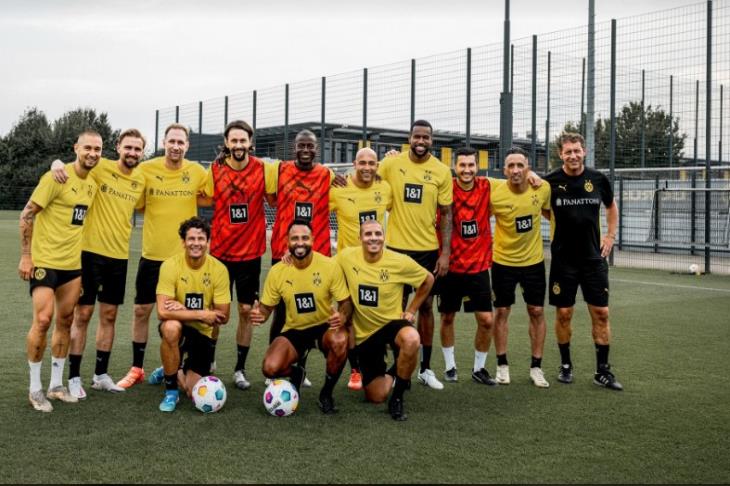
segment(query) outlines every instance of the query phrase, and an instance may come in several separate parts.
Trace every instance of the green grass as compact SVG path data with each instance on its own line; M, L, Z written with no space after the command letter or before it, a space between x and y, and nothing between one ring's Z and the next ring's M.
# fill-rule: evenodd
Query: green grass
M15 276L18 257L17 212L0 212L0 250L4 255L1 269L7 276L0 285L5 304L0 336L4 390L0 393L2 482L107 482L368 483L621 482L701 483L730 481L730 420L728 371L730 279L716 276L695 277L656 272L612 269L611 317L613 329L612 364L626 391L617 394L591 384L594 356L585 306L577 305L572 349L577 381L568 387L554 380L559 358L552 329L553 309L548 309L548 330L544 366L552 388L543 391L529 384L529 351L524 306L514 306L509 351L513 384L491 389L471 382L468 371L473 360L474 317L458 315L456 351L461 380L439 392L415 384L405 398L410 420L401 424L391 420L383 407L365 403L361 395L347 391L345 375L334 393L341 413L323 417L316 405L317 388L323 381L323 359L313 352L308 366L315 388L304 390L298 413L284 420L268 416L262 405L263 379L258 371L268 337L268 325L256 330L247 365L254 382L251 390L241 393L229 384L235 358L234 325L222 329L216 362L229 390L227 405L218 414L202 415L186 402L171 416L156 411L163 390L144 383L119 396L88 390L88 400L76 405L58 404L52 414L35 413L27 402L28 375L24 340L32 316L27 284ZM140 245L139 232L135 232L128 278L127 303L121 308L109 372L118 379L128 370L131 358L130 329L134 278ZM88 383L93 372L93 334L91 330L81 374ZM146 363L148 371L157 365L159 338L152 328ZM440 374L444 363L436 340L433 368ZM46 351L42 378L47 385L50 365ZM492 351L487 367L495 369Z

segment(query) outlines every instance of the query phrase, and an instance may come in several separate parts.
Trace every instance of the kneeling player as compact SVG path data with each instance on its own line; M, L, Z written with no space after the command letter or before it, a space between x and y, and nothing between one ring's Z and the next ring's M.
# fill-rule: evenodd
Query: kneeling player
M213 356L212 332L214 327L228 322L231 302L228 272L221 262L207 254L210 232L209 224L196 216L181 223L179 231L185 251L165 261L160 268L159 281L156 289L158 314L160 321L159 329L162 340L160 350L163 367L155 370L150 378L150 383L159 383L164 380L166 393L158 408L164 412L173 412L179 399L177 382L190 397L194 385L201 377L209 374ZM188 356L183 364L181 359L184 354Z
M416 311L428 296L435 278L409 256L384 248L385 235L381 224L376 220L362 222L360 229L361 247L346 248L338 254L337 259L345 274L354 307L353 322L366 399L374 403L383 403L393 389L388 406L392 418L396 420L407 420L403 405L404 391L409 388L411 376L416 367L420 342L419 334L413 326ZM403 313L401 309L404 284L417 288L415 296ZM396 356L396 363L386 372L385 355L388 344Z
M291 266L281 262L272 267L266 278L260 304L256 301L250 316L252 324L257 325L264 323L279 302L285 302L286 319L281 333L273 339L264 357L262 371L267 378L289 376L293 385L300 391L305 371L302 363L310 350L316 346L326 356L326 372L325 381L319 396L319 407L324 414L336 413L332 392L343 369L347 355L348 334L345 325L351 314L352 308L347 287L341 269L328 257L312 251L313 239L312 229L308 222L295 220L288 228L288 248L293 260ZM338 302L338 311L332 307L333 300Z

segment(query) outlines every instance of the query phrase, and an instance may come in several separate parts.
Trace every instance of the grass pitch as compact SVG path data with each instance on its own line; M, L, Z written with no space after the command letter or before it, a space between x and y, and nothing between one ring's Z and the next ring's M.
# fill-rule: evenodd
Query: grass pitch
M16 277L19 248L16 212L0 212L0 250L6 257L2 260L4 311L0 331L3 386L0 393L2 482L203 483L503 483L507 482L696 483L730 482L730 392L727 355L730 348L730 278L611 269L611 315L613 338L610 360L625 392L611 392L591 384L595 359L585 305L577 305L572 349L576 381L564 386L555 379L559 356L552 327L554 310L547 308L548 334L543 365L552 387L539 390L528 381L529 349L526 314L521 303L513 308L509 351L512 385L490 388L471 382L469 374L473 358L474 318L464 314L458 316L456 354L461 380L436 392L414 382L405 399L409 420L398 424L388 417L385 405L374 406L346 388L348 367L334 393L340 414L324 417L315 405L325 363L314 351L307 367L315 388L303 390L298 413L282 420L269 416L262 407L263 378L259 371L268 336L268 325L256 329L247 367L253 382L252 389L241 393L232 386L231 378L235 357L235 325L223 327L217 351L218 374L228 386L228 401L222 412L204 416L184 400L173 415L157 411L163 389L143 383L120 395L97 392L88 387L93 370L95 325L91 327L82 372L89 397L77 405L55 403L51 415L33 411L27 401L28 374L24 340L32 317L27 284ZM128 277L127 302L120 311L109 373L118 380L131 364L130 333L134 280L140 245L140 231L135 232ZM147 372L159 364L159 338L152 328L146 361ZM432 366L440 377L444 366L437 337ZM44 357L43 383L49 383L49 350ZM495 371L494 351L489 352L488 369Z

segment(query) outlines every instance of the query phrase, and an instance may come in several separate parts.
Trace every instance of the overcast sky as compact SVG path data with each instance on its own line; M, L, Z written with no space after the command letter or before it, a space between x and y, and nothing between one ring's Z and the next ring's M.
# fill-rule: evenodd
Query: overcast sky
M0 79L0 134L6 134L25 109L35 106L44 111L51 120L70 109L88 106L108 113L114 128L138 127L152 138L155 109L308 79L475 46L501 42L503 35L504 2L500 0L429 0L305 1L137 0L65 0L0 0L0 58L3 64ZM512 39L586 25L588 0L511 0ZM596 0L596 22L695 3L690 0Z

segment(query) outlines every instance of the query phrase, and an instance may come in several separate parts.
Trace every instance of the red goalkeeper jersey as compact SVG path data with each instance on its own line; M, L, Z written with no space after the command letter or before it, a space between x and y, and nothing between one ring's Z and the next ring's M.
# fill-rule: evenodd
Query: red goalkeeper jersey
M209 179L212 175L214 206L211 233L210 253L218 259L226 261L244 261L258 258L265 252L266 238L266 225L264 211L265 183L263 162L250 155L248 165L243 170L235 170L225 163L214 162L210 168ZM209 180L208 189L211 189Z
M330 170L319 164L315 164L311 170L301 170L291 161L281 162L279 167L277 185L277 213L273 227L271 243L272 258L281 259L288 249L287 232L290 223L296 219L309 221L313 231L313 250L327 256L331 255L330 231L329 222L329 189L332 176Z
M486 178L476 177L472 190L466 191L459 186L455 179L453 183L453 195L451 253L449 267L449 271L456 273L471 274L478 273L490 268L492 263L492 242L489 205L491 190L490 182Z

